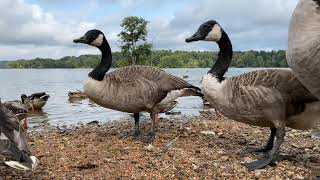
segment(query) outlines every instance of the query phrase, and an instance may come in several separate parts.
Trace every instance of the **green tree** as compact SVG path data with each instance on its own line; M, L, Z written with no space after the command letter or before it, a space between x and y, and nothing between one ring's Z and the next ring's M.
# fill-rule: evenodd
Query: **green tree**
M140 63L142 62L139 62L144 60L143 58L147 56L151 53L151 44L146 43L147 29L147 27L148 21L142 18L134 16L131 16L124 18L121 24L123 31L117 35L121 38L121 51L124 56L130 59L132 64ZM138 45L139 42L142 42L142 44Z

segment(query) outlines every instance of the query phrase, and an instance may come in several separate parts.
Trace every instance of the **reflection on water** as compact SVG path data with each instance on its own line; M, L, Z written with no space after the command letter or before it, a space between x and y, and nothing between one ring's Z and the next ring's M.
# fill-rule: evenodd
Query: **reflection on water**
M101 107L92 102L87 99L80 101L69 101L68 96L68 92L72 90L82 89L82 80L85 79L90 71L90 69L27 69L23 70L9 69L0 69L0 82L2 87L0 90L0 97L3 101L20 99L19 98L21 94L31 94L37 92L46 92L50 94L50 98L46 105L43 109L43 113L31 113L28 118L30 127L37 128L49 125L57 126L68 125L75 125L79 123L87 123L96 120L102 122L106 122L112 120L117 120L129 117L130 114L104 108ZM182 115L192 116L199 115L199 111L203 109L202 100L198 97L185 97L179 99L178 104L173 111L180 111ZM182 69L163 69L166 71L181 78L185 77L185 80L199 87L201 78L209 69L202 68ZM251 68L245 68L241 69L231 68L227 74L227 76L233 76L245 72L255 70ZM161 114L162 117L167 115Z

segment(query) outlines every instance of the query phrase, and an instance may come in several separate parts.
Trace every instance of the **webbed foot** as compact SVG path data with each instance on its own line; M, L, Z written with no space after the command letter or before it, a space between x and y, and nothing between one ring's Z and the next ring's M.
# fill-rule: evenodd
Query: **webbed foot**
M245 165L247 169L252 170L256 170L261 169L267 166L268 165L275 165L274 160L273 162L273 158L269 158L271 157L262 159L249 163L243 164Z

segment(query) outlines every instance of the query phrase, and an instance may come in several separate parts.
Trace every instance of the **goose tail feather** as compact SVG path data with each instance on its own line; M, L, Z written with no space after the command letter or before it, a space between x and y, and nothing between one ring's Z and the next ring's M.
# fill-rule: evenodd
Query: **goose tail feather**
M37 166L39 162L39 160L34 156L30 156L30 158L32 161L32 163L30 165L26 163L22 163L17 161L6 161L5 164L8 165L8 166L18 170L25 171L34 170ZM32 167L29 167L30 166Z

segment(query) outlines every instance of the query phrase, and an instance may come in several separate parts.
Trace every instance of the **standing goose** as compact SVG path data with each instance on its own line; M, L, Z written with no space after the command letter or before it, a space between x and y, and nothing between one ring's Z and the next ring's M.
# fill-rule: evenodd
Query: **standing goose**
M3 106L0 100L0 153L10 157L16 161L8 161L4 162L9 166L21 170L31 170L37 167L38 161L36 157L31 155L30 148L28 144L26 136L26 132L14 114L6 110Z
M279 149L284 140L286 126L297 129L308 129L314 127L316 123L319 123L320 113L320 102L300 83L291 70L275 69L258 70L227 79L224 76L231 62L233 53L231 41L226 33L216 21L211 20L202 24L194 35L186 39L186 43L200 40L217 42L220 49L217 60L207 74L202 78L203 92L205 97L215 109L221 112L228 118L251 125L266 127L271 127L271 135L265 148L258 151L267 153L267 157L262 159L246 164L247 168L253 170L265 167L269 164L274 163L279 153Z
M300 0L292 16L291 21L289 28L289 35L287 55L287 61L289 66L304 86L320 100L320 33L320 0Z
M162 113L170 110L175 107L177 98L184 96L203 96L199 88L190 84L184 80L166 73L164 71L157 68L146 66L129 66L117 69L106 74L111 66L112 58L111 49L103 33L98 30L90 30L82 37L73 41L76 43L82 43L97 47L101 51L102 55L101 62L88 74L89 78L84 81L84 92L91 100L100 105L107 108L130 113L134 113L135 125L135 135L140 134L139 125L139 112L149 112L152 120L150 134L152 138L155 134L155 115L158 113Z

